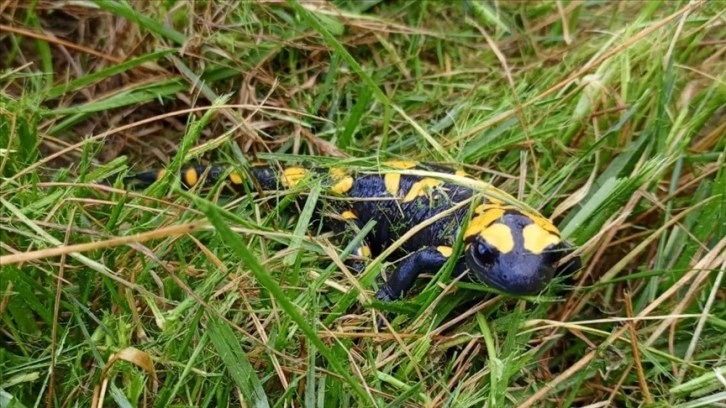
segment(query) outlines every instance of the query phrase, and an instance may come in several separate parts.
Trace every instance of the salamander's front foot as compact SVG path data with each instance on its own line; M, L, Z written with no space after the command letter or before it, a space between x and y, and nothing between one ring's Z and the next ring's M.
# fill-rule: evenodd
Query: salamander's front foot
M392 301L397 300L397 297L393 296L390 292L390 288L385 285L379 289L376 294L376 299L377 299L383 302L388 302Z
M376 298L383 302L390 302L403 298L413 286L416 280L421 273L434 273L445 264L451 252L449 247L426 247L407 257L379 290L376 294ZM383 321L380 317L376 320L378 328L381 329L385 326Z
M348 268L355 274L358 275L364 272L367 264L367 262L363 260L359 259L351 259L349 258L345 263Z

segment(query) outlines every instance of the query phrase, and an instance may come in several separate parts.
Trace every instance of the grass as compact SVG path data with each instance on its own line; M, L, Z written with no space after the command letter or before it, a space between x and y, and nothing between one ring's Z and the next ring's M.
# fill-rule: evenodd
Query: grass
M332 2L129 2L118 0L28 3L10 0L0 4L0 227L0 407L133 406L448 406L452 407L507 406L726 406L726 307L723 275L726 267L726 18L722 2L397 2L336 0ZM517 300L467 282L452 282L448 265L403 301L385 305L371 299L380 274L390 263L379 258L357 277L338 266L354 247L307 229L311 207L325 195L313 182L302 217L289 216L293 195L276 202L218 196L219 191L182 193L171 176L146 191L128 192L94 183L125 171L165 166L173 171L189 161L244 163L259 157L287 161L303 155L315 163L375 164L381 158L455 162L551 216L583 256L585 267L573 284L558 282L540 296ZM379 331L375 323L380 311L387 311L388 325Z

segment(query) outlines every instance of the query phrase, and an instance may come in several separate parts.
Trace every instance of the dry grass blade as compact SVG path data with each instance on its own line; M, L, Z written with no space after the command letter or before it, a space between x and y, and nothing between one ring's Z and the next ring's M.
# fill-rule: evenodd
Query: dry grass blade
M106 240L83 244L65 245L57 247L5 256L0 257L0 265L8 265L59 256L67 254L85 252L100 249L135 243L140 243L155 239L159 239L192 233L201 229L209 225L207 221L188 224L172 226L163 228L156 230L125 237L118 237Z

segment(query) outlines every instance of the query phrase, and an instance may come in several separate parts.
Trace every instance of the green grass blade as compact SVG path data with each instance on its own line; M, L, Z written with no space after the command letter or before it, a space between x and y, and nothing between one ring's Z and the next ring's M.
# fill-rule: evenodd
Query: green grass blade
M351 111L348 119L342 133L340 134L338 142L338 147L345 149L352 143L354 133L359 125L365 110L371 98L372 93L369 87L361 87L360 94L356 103Z
M264 390L262 383L256 374L256 371L250 362L239 341L237 336L226 323L211 313L208 313L208 319L209 337L224 365L235 383L239 388L246 399L246 405L258 408L269 408L270 404Z
M54 99L65 94L90 86L109 77L123 73L149 62L156 61L177 51L174 49L167 49L149 53L120 63L75 79L65 83L61 83L49 89L45 99Z
M138 12L132 8L130 4L124 2L112 0L97 0L97 4L102 8L127 19L128 20L135 23L149 31L172 41L177 45L183 45L186 41L184 34L169 27L145 15Z
M323 24L310 12L306 9L296 0L290 0L288 1L300 16L322 36L328 45L335 49L340 55L361 78L368 87L369 91L373 93L380 102L398 112L437 152L446 161L452 162L454 160L445 149L427 132L398 106L392 103L390 99L385 95L378 85L356 60Z
M247 247L245 243L237 234L233 232L222 217L218 209L210 203L198 197L190 196L201 209L215 228L221 239L246 266L253 274L255 278L263 287L269 291L284 312L297 324L300 329L326 359L333 370L340 375L358 396L363 400L369 400L369 396L359 384L359 379L353 377L349 370L339 360L339 354L348 354L343 350L335 352L324 343L299 311L297 306L290 301L277 283L262 266L257 258Z

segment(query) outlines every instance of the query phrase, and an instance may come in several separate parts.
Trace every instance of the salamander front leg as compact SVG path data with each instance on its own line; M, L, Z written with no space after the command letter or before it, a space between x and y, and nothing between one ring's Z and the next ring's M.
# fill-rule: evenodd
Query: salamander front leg
M377 299L384 301L392 301L398 299L407 293L413 286L419 275L423 273L432 273L440 269L451 255L451 247L440 246L438 247L425 247L407 258L403 262L376 294Z

